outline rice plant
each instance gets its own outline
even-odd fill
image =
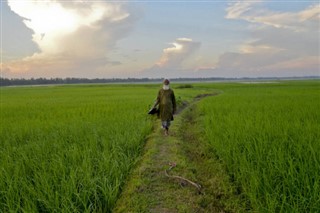
[[[29,212],[107,212],[111,211],[132,166],[140,155],[146,135],[150,133],[152,126],[152,119],[148,118],[146,114],[148,105],[154,99],[153,88],[133,86],[129,88],[125,86],[87,86],[26,87],[16,88],[1,88],[0,168],[0,210],[4,212],[16,211]]]
[[[309,82],[281,82],[273,84],[230,84],[226,85],[218,84],[211,86],[223,89],[224,93],[217,97],[208,98],[200,103],[200,110],[203,115],[204,129],[205,135],[214,151],[211,155],[218,157],[224,164],[230,175],[230,180],[239,186],[239,191],[249,198],[251,207],[259,212],[320,212],[320,145],[319,141],[320,135],[320,85],[318,80]]]

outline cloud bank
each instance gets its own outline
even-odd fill
[[[39,51],[31,56],[27,57],[23,59],[3,64],[3,69],[4,73],[10,73],[14,75],[29,77],[39,76],[43,77],[56,75],[60,77],[73,76],[79,77],[83,76],[94,75],[98,76],[107,71],[106,66],[118,64],[121,62],[110,61],[106,55],[113,49],[118,41],[128,35],[132,29],[137,18],[133,12],[130,12],[126,4],[113,2],[101,1],[76,1],[48,0],[24,1],[8,0],[8,4],[12,11],[22,17],[25,25],[33,31],[32,39],[38,47]]]
[[[243,20],[249,23],[252,33],[252,38],[239,46],[239,52],[227,52],[221,55],[219,60],[216,65],[216,69],[211,71],[219,75],[240,77],[241,76],[297,76],[304,72],[302,75],[320,75],[319,70],[320,66],[319,59],[319,27],[320,9],[319,5],[314,5],[298,12],[276,12],[262,8],[262,1],[238,2],[230,5],[226,10],[227,14],[225,18],[230,19]]]
[[[171,43],[172,47],[164,49],[161,57],[152,68],[146,70],[150,76],[163,77],[169,77],[173,76],[184,77],[269,77],[273,76],[277,77],[288,76],[320,76],[319,44],[320,10],[320,6],[317,4],[312,5],[300,11],[294,12],[286,12],[274,11],[266,8],[265,1],[241,1],[234,3],[230,3],[226,9],[225,19],[232,21],[242,21],[247,24],[247,31],[251,33],[249,38],[238,46],[238,51],[232,52],[227,51],[221,54],[216,61],[213,60],[204,64],[199,63],[192,66],[182,66],[196,50],[200,49],[200,42],[193,42],[192,39],[176,39],[176,41]],[[205,41],[201,44],[206,45]]]
[[[165,48],[163,51],[162,55],[158,61],[156,62],[154,66],[148,69],[144,70],[143,75],[153,77],[171,77],[182,76],[190,74],[190,70],[184,68],[184,64],[200,47],[202,43],[194,41],[190,38],[178,38],[173,42],[169,43],[173,47]]]
[[[226,6],[223,26],[215,31],[205,31],[211,33],[221,30],[226,37],[220,36],[213,37],[200,35],[190,29],[178,28],[182,24],[189,23],[188,19],[175,23],[176,31],[171,27],[167,28],[163,27],[162,34],[156,39],[142,40],[148,38],[150,31],[158,27],[157,21],[151,21],[153,17],[149,15],[141,24],[135,25],[140,16],[140,7],[138,12],[133,4],[114,1],[108,1],[48,0],[44,1],[38,0],[30,1],[8,0],[8,7],[22,19],[25,26],[32,30],[32,40],[37,46],[38,52],[22,59],[3,63],[1,67],[2,77],[98,77],[102,78],[119,77],[249,77],[320,75],[319,51],[320,5],[316,3],[299,11],[288,11],[284,12],[268,9],[268,5],[277,6],[267,1],[232,1]],[[175,39],[166,48],[160,47],[164,35],[172,35],[173,39],[178,32],[189,37],[198,38],[202,42],[182,37]],[[120,40],[127,37],[137,27],[136,34],[117,46]],[[214,23],[207,23],[202,28],[218,26]],[[245,36],[248,38],[237,45],[233,45]],[[238,28],[232,28],[239,22]],[[128,56],[135,60],[128,61]]]
[[[177,68],[181,67],[183,62],[199,48],[201,44],[200,42],[196,42],[189,38],[177,38],[174,42],[170,43],[174,46],[163,50],[163,53],[160,59],[156,64],[158,67],[165,68]]]

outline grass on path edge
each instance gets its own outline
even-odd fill
[[[116,205],[113,212],[244,212],[251,211],[245,206],[248,205],[242,195],[237,193],[236,187],[231,184],[222,164],[214,156],[214,150],[207,145],[208,144],[202,136],[201,119],[200,113],[197,111],[196,104],[192,104],[176,116],[174,121],[170,130],[170,136],[164,136],[163,131],[160,127],[160,121],[157,120],[154,132],[148,138],[144,150],[143,156],[130,176]],[[174,162],[178,166],[171,170],[169,175],[177,175],[188,179],[201,185],[203,190],[199,193],[196,188],[185,182],[165,176],[165,170],[169,168],[169,162]]]

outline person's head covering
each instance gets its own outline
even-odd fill
[[[168,79],[164,79],[163,84],[165,85],[169,85],[170,81]]]

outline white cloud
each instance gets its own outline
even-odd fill
[[[243,1],[239,2],[241,1],[234,3],[228,5],[230,6],[226,9],[227,13],[226,18],[231,19],[238,19],[239,17],[243,17],[247,19],[248,19],[246,13],[252,9],[252,6],[262,1],[256,1],[249,1],[247,2]]]
[[[52,76],[58,73],[64,76],[81,76],[100,69],[105,65],[110,63],[107,58],[107,55],[114,47],[119,40],[127,36],[132,29],[136,18],[135,14],[131,13],[125,4],[116,2],[98,1],[64,1],[60,0],[56,1],[52,0],[19,1],[15,0],[8,0],[8,4],[12,11],[24,18],[25,25],[33,31],[32,39],[37,44],[39,51],[30,56],[23,59],[3,64],[4,69],[9,70],[14,73],[18,73],[29,76],[28,71],[40,76]]]
[[[249,2],[238,2],[231,5],[226,9],[227,13],[226,18],[229,19],[241,19],[253,23],[268,25],[277,28],[287,28],[293,30],[299,31],[304,30],[309,30],[311,26],[306,25],[306,23],[310,24],[314,24],[314,26],[318,26],[320,15],[320,6],[317,4],[311,6],[302,11],[294,13],[295,12],[277,12],[262,8],[260,6],[263,1],[253,1]]]
[[[216,66],[215,72],[220,75],[229,76],[233,75],[237,77],[246,76],[268,76],[309,75],[320,75],[319,70],[320,65],[319,58],[319,19],[320,9],[319,5],[314,5],[298,12],[276,12],[261,8],[263,1],[240,2],[230,5],[227,9],[226,19],[233,19],[244,20],[251,24],[250,27],[252,38],[239,46],[239,52],[227,52],[221,55]]]
[[[196,42],[189,38],[177,38],[174,42],[170,43],[174,46],[163,50],[163,54],[160,59],[156,64],[157,66],[161,67],[172,68],[176,68],[181,67],[182,63],[192,54],[199,48],[201,44],[200,42]]]
[[[183,64],[200,48],[201,44],[200,42],[196,42],[189,38],[177,38],[174,42],[168,43],[173,46],[164,49],[161,57],[152,67],[147,69],[142,72],[142,76],[147,77],[171,77],[169,78],[180,76],[180,77],[189,76],[193,72],[193,68],[187,67],[186,69]]]

